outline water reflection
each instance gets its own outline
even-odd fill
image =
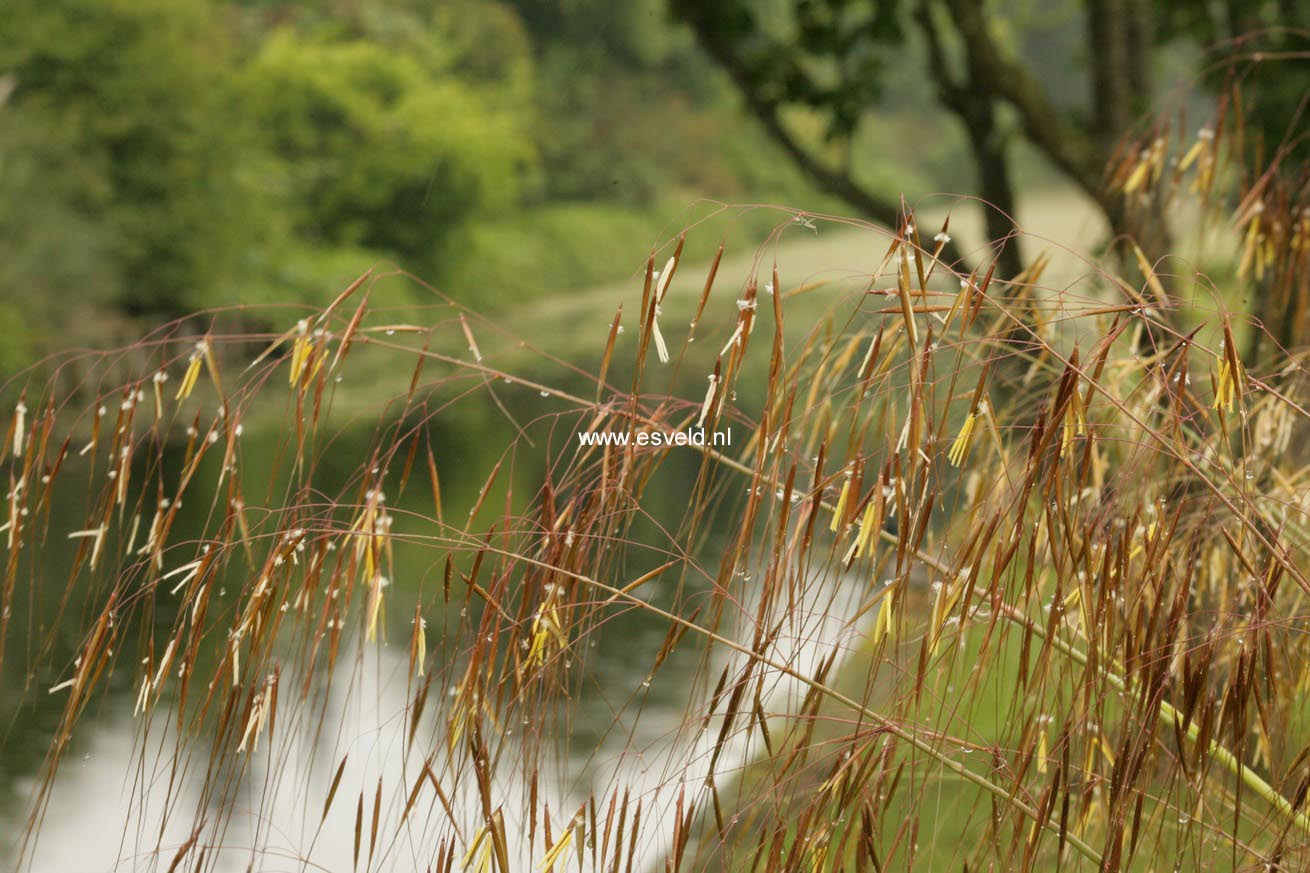
[[[431,700],[417,719],[406,632],[418,602],[430,611],[431,669],[447,678],[432,687],[451,688],[462,667],[457,637],[477,624],[457,597],[446,610],[438,597],[443,550],[421,540],[433,533],[431,497],[424,488],[394,489],[395,573],[384,605],[392,641],[364,645],[352,630],[330,680],[312,673],[305,698],[283,709],[276,729],[245,760],[210,762],[208,737],[190,741],[179,754],[171,687],[150,719],[134,715],[136,665],[122,664],[76,729],[44,807],[35,844],[22,844],[26,814],[42,783],[42,766],[64,709],[64,697],[46,692],[66,679],[84,641],[73,632],[104,603],[109,569],[62,592],[75,564],[63,536],[85,526],[91,497],[74,493],[86,475],[65,475],[65,494],[52,501],[49,549],[40,554],[14,608],[33,622],[11,628],[0,701],[6,732],[0,759],[0,851],[38,871],[167,870],[184,846],[189,870],[204,849],[204,868],[214,871],[348,869],[414,871],[428,867],[450,837],[465,852],[485,817],[466,756],[446,748],[449,700]],[[576,680],[554,718],[531,724],[503,724],[493,773],[495,800],[504,813],[511,857],[525,870],[542,856],[542,825],[522,818],[533,806],[550,808],[555,834],[587,797],[627,796],[642,804],[644,824],[635,845],[638,861],[660,857],[670,844],[678,795],[700,802],[720,728],[716,716],[705,721],[712,689],[686,683],[687,675],[745,677],[747,658],[720,643],[708,654],[694,633],[651,676],[648,672],[668,634],[667,621],[639,609],[618,607],[606,611],[569,668]],[[506,416],[476,398],[428,420],[392,423],[395,432],[422,427],[439,466],[447,518],[466,518],[507,446],[534,440],[532,450],[516,451],[488,504],[513,513],[534,498],[572,436],[572,426],[538,418],[540,399],[505,390]],[[859,636],[844,618],[867,593],[864,582],[837,575],[800,581],[811,608],[791,613],[769,655],[805,675]],[[625,556],[623,571],[630,579],[661,563],[661,549],[680,550],[690,484],[704,460],[692,451],[672,451],[645,492],[627,536],[644,547]],[[350,501],[363,460],[373,456],[380,432],[365,425],[335,429],[309,463],[314,493],[325,502]],[[252,513],[294,490],[289,433],[250,431],[239,459]],[[733,503],[726,499],[702,519],[689,561],[715,567],[729,537]],[[795,712],[806,689],[796,678],[757,665],[749,676],[768,712]],[[746,644],[754,633],[759,587],[744,571],[733,580],[735,606],[718,631]],[[179,511],[174,542],[201,541],[216,522],[216,500],[190,499]],[[643,588],[642,595],[663,608],[693,601],[709,589],[709,572]],[[715,770],[727,780],[755,754],[756,733],[741,724],[718,753]],[[179,617],[164,596],[137,632],[165,645]],[[142,470],[133,481],[176,481],[183,465],[180,446],[168,448],[158,469]],[[218,465],[204,465],[188,493],[224,495]],[[215,585],[216,609],[234,610],[240,579]],[[305,681],[291,657],[279,681],[294,696]],[[196,675],[214,676],[222,649],[201,652]],[[120,571],[133,565],[122,542],[112,543]],[[197,823],[226,822],[217,840]]]
[[[425,870],[452,832],[441,804],[450,803],[467,845],[482,816],[475,782],[443,746],[446,707],[428,709],[409,743],[413,690],[405,651],[386,645],[360,647],[344,656],[349,665],[279,732],[272,748],[262,747],[250,758],[249,773],[224,809],[206,807],[214,800],[199,793],[203,753],[185,763],[189,775],[170,786],[173,746],[168,713],[161,709],[146,731],[122,698],[112,703],[80,743],[77,754],[61,769],[32,859],[32,869],[44,871],[166,870],[178,848],[190,840],[192,821],[225,814],[231,822],[206,859],[213,871],[351,869],[355,851],[356,818],[362,808],[365,827],[360,853],[373,856],[371,870]],[[704,730],[694,730],[708,701],[705,689],[688,689],[679,670],[656,675],[647,688],[633,675],[628,691],[646,696],[626,722],[580,744],[593,754],[563,756],[542,770],[536,797],[557,815],[556,827],[591,794],[605,798],[619,791],[642,803],[644,825],[636,846],[637,868],[663,856],[671,845],[678,794],[697,800],[703,791],[720,725],[715,717]],[[768,655],[804,675],[813,675],[822,661],[857,644],[862,632],[845,621],[866,591],[863,582],[839,576],[813,581],[810,596],[832,608],[812,610],[786,626]],[[521,818],[530,793],[513,740],[514,726],[504,726],[510,739],[496,760],[494,794],[505,812],[510,856],[521,869],[530,869],[534,855],[528,840],[529,823]],[[802,682],[775,669],[754,670],[751,681],[759,681],[766,712],[797,712],[807,689]],[[719,754],[715,770],[727,782],[758,750],[758,733],[749,728],[736,730]],[[720,645],[713,654],[714,674],[743,675],[745,656]],[[424,784],[427,760],[446,800],[429,791],[405,814],[406,793],[395,789]],[[368,846],[374,805],[381,797],[377,845]],[[323,805],[339,766],[343,766],[333,805],[324,817]],[[754,626],[744,621],[734,623],[732,635],[747,643]],[[580,712],[607,711],[594,698],[577,701]],[[744,589],[744,604],[753,607],[759,590]],[[157,829],[167,805],[173,810],[162,832]]]

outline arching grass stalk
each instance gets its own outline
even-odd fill
[[[376,872],[485,863],[499,873],[526,868],[637,869],[1041,869],[1090,861],[1107,871],[1200,866],[1228,847],[1271,866],[1305,865],[1310,827],[1289,787],[1310,750],[1300,701],[1310,683],[1305,629],[1307,377],[1299,357],[1236,360],[1232,302],[1215,295],[1211,326],[1201,297],[1167,298],[1156,265],[1141,266],[1159,304],[1146,305],[1115,267],[1082,261],[1085,283],[1040,277],[1070,265],[1042,255],[1017,279],[926,270],[909,211],[881,266],[831,294],[800,296],[743,259],[737,299],[708,305],[717,259],[698,301],[650,256],[637,349],[615,314],[600,365],[550,355],[448,301],[421,315],[335,304],[316,317],[242,336],[215,319],[198,333],[177,327],[78,375],[95,399],[24,374],[0,403],[15,410],[0,456],[10,482],[2,509],[7,561],[0,599],[16,633],[0,680],[35,688],[57,724],[27,827],[37,868],[36,838],[67,744],[98,735],[98,704],[137,690],[133,736],[176,722],[161,752],[136,755],[142,804],[126,816],[138,849],[191,853],[245,841],[252,857],[284,851],[277,833],[331,782],[321,821],[288,834],[292,851],[349,858],[352,812],[356,866]],[[730,449],[688,443],[698,454],[582,438],[672,429],[690,424],[748,434]],[[359,737],[387,746],[394,726],[399,765],[359,766]],[[662,305],[668,369],[656,363],[652,298]],[[327,699],[371,698],[363,720],[343,718]],[[153,823],[155,774],[179,786]],[[861,646],[846,647],[874,605],[879,623]],[[409,628],[409,670],[396,643],[396,621]],[[217,370],[264,350],[237,378]],[[270,824],[247,835],[228,828],[246,819]],[[680,337],[684,311],[702,333]],[[185,389],[158,388],[171,372]]]
[[[708,638],[756,659],[761,663],[803,682],[838,703],[874,720],[898,737],[907,741],[952,771],[999,797],[1034,820],[1038,818],[1037,812],[1000,787],[938,752],[895,724],[827,685],[760,656],[746,647],[658,608],[628,593],[590,578],[550,567],[649,610],[662,618],[702,633]],[[1211,756],[1303,833],[1310,835],[1310,817],[1296,809],[1286,798],[1218,741],[1210,738],[1207,749]],[[1161,700],[1158,711],[1160,723],[1183,730],[1189,742],[1199,742],[1199,726],[1188,720],[1171,703]],[[690,445],[720,465],[750,477],[757,475],[758,471],[710,446]],[[1001,614],[1009,621],[1044,639],[1047,633],[1011,605],[1002,605]],[[594,408],[596,404],[580,397],[523,379],[523,384],[583,408]],[[1118,691],[1129,696],[1134,691],[1132,684],[1109,668],[1101,666],[1097,672]],[[1058,637],[1050,641],[1055,648],[1081,666],[1086,667],[1089,661],[1083,652]],[[478,371],[494,372],[483,365],[425,350],[423,354],[448,363]],[[928,554],[916,549],[914,558],[941,574],[951,574],[950,567]],[[1085,856],[1100,863],[1100,855],[1070,833],[1066,837]],[[1226,496],[1192,464],[1194,473],[1236,512]],[[640,423],[651,424],[654,420],[623,407],[615,407],[615,415],[633,415]],[[880,537],[891,544],[899,544],[899,537],[885,530],[879,532]],[[1138,420],[1139,427],[1165,445],[1167,440]],[[776,479],[766,477],[762,480],[770,489],[783,487]],[[837,504],[821,500],[818,505],[834,513],[838,510]],[[541,566],[540,562],[520,555],[505,555]],[[1090,380],[1097,390],[1105,393],[1105,389]],[[1044,827],[1059,829],[1048,821]],[[1263,532],[1256,532],[1265,543]]]
[[[1299,811],[1277,790],[1224,746],[1210,738],[1206,749],[1212,759],[1217,760],[1230,774],[1239,779],[1285,818],[1288,823],[1310,836],[1310,817]],[[1040,638],[1049,640],[1053,647],[1084,668],[1088,666],[1088,655],[1057,636],[1052,638],[1020,611],[1010,605],[1003,605],[1000,609],[1002,616]],[[1182,730],[1189,741],[1195,744],[1200,741],[1200,728],[1196,723],[1188,719],[1168,701],[1160,700],[1157,719],[1165,726]],[[1097,674],[1123,695],[1131,696],[1137,692],[1135,686],[1123,676],[1104,666],[1098,666]]]
[[[641,599],[631,592],[631,586],[614,586],[582,574],[544,562],[517,552],[497,548],[482,541],[471,538],[468,544],[473,547],[565,576],[637,607],[713,642],[731,649],[804,684],[810,688],[853,712],[878,724],[882,729],[927,755],[940,765],[982,789],[1070,844],[1082,855],[1099,866],[1102,862],[1101,854],[1075,835],[1063,830],[1059,823],[1040,816],[1038,812],[1011,792],[953,760],[894,721],[870,709],[831,686],[739,643]]]
[[[1303,833],[1310,835],[1310,817],[1296,809],[1284,796],[1219,742],[1210,738],[1207,749],[1211,756]],[[1161,700],[1158,719],[1165,725],[1182,729],[1189,741],[1199,742],[1199,727],[1169,703]],[[1009,605],[1002,605],[1000,612],[1003,617],[1041,638],[1047,638],[1046,633],[1017,609]],[[728,468],[747,475],[755,473],[750,468],[710,447],[695,447]],[[1124,677],[1101,665],[1097,671],[1110,685],[1123,694],[1132,694],[1134,689]],[[1055,648],[1083,667],[1088,665],[1087,655],[1058,637],[1050,640]],[[952,571],[947,565],[923,551],[915,551],[914,558],[943,575]],[[880,717],[834,691],[829,697],[875,719]],[[916,747],[927,752],[953,770],[956,762],[933,753],[930,747],[911,739]],[[980,777],[976,780],[962,770],[957,772],[991,791],[995,786]],[[899,543],[897,535],[881,530],[879,536],[891,544]],[[1021,803],[1015,806],[1036,819],[1036,813]],[[821,506],[835,512],[836,505],[822,501]],[[770,487],[778,487],[779,483],[769,482]],[[743,648],[725,641],[739,650]],[[832,689],[820,689],[826,694]],[[794,676],[808,682],[805,677]]]

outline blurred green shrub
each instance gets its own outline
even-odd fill
[[[392,51],[385,45],[363,41],[329,42],[303,39],[285,29],[271,36],[248,74],[248,109],[277,160],[274,182],[289,210],[296,236],[332,247],[362,247],[389,253],[419,274],[437,271],[463,226],[485,214],[510,208],[517,198],[521,178],[533,161],[533,149],[516,118],[493,107],[471,88],[449,78],[437,79],[415,59]]]
[[[6,265],[0,292],[6,302],[43,306],[38,294],[110,303],[129,313],[176,313],[203,303],[233,267],[237,253],[259,235],[264,218],[253,192],[240,189],[234,171],[246,147],[225,34],[209,4],[195,0],[10,0],[0,18],[0,70],[13,77],[14,91],[0,113],[0,259]]]

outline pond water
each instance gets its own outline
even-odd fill
[[[418,603],[429,625],[429,672],[457,672],[474,602],[441,598],[444,551],[420,540],[437,530],[426,470],[393,495],[394,577],[386,594],[383,639],[365,643],[358,627],[345,633],[338,666],[327,680],[313,675],[306,705],[289,712],[240,767],[211,761],[203,738],[178,747],[172,691],[147,715],[138,714],[139,679],[130,664],[120,664],[82,715],[45,796],[47,757],[64,713],[65,693],[59,692],[83,646],[87,618],[104,599],[107,579],[136,560],[125,555],[90,581],[84,567],[70,584],[77,551],[67,535],[88,527],[87,462],[73,459],[63,474],[65,493],[53,503],[44,547],[16,596],[0,695],[0,861],[36,871],[167,870],[200,823],[227,822],[177,869],[249,870],[421,870],[439,854],[438,838],[451,835],[444,812],[426,795],[417,815],[405,811],[406,789],[423,780],[427,761],[455,819],[465,819],[461,853],[481,818],[476,786],[442,748],[451,701],[435,700],[416,719],[409,632]],[[579,679],[551,724],[504,725],[493,790],[504,805],[511,855],[527,870],[543,849],[521,814],[531,796],[551,812],[556,830],[588,796],[640,799],[646,823],[635,846],[638,869],[668,848],[678,793],[697,799],[704,790],[718,721],[700,722],[712,689],[689,677],[741,672],[745,656],[690,635],[652,675],[650,671],[670,630],[668,620],[642,609],[611,609],[577,654]],[[477,502],[522,508],[572,448],[575,418],[556,418],[558,403],[522,386],[499,386],[495,405],[483,394],[443,396],[453,404],[420,423],[439,469],[445,519],[466,517]],[[829,606],[795,616],[773,643],[772,657],[806,673],[859,636],[845,619],[866,589],[839,574],[808,583],[807,596]],[[384,434],[386,415],[339,419],[320,433],[311,474],[313,489],[326,500],[344,500]],[[690,449],[672,449],[642,499],[643,515],[627,533],[633,543],[672,545],[704,456]],[[253,423],[242,438],[239,460],[248,508],[274,504],[296,475],[287,428]],[[689,564],[713,567],[734,530],[729,498],[711,505],[689,547]],[[220,517],[216,502],[190,498],[179,510],[172,542],[211,538]],[[731,613],[718,632],[749,642],[758,593],[744,567]],[[798,707],[805,687],[779,671],[754,673],[770,713]],[[642,588],[642,597],[669,609],[711,585],[690,575],[679,592],[658,580]],[[715,771],[731,774],[758,752],[748,730],[720,749]],[[135,632],[165,641],[179,617],[162,595],[154,613]],[[164,448],[160,467],[135,474],[134,481],[175,479],[185,464],[181,444]],[[379,842],[356,861],[356,822],[364,812],[378,817]],[[215,608],[232,607],[248,568],[234,562],[230,582],[217,584]],[[224,493],[218,464],[200,466],[189,494]],[[623,563],[630,578],[656,566],[656,559],[638,549]],[[222,792],[205,791],[213,767],[230,769]],[[578,376],[551,384],[584,395],[595,387]],[[481,491],[497,462],[507,469],[488,497]],[[529,786],[521,758],[531,757],[538,784]],[[334,779],[339,780],[332,807],[323,812]],[[301,681],[289,664],[284,686]],[[518,747],[514,731],[533,740]]]

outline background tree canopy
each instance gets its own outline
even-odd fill
[[[0,114],[0,262],[6,296],[39,310],[89,303],[109,304],[128,313],[177,310],[204,300],[204,292],[225,281],[256,227],[237,175],[247,129],[229,122],[239,108],[226,37],[209,6],[189,0],[18,2],[7,5],[0,43],[0,66],[14,88]]]
[[[732,96],[685,30],[671,24],[661,3],[420,2],[304,3],[211,0],[13,0],[0,21],[0,322],[9,338],[0,350],[0,368],[11,370],[53,344],[100,343],[142,319],[159,320],[217,304],[329,300],[345,281],[375,263],[394,263],[483,306],[625,275],[665,224],[697,196],[817,201],[812,190],[767,143],[734,130]],[[624,249],[634,258],[597,257]]]
[[[627,275],[643,250],[699,197],[847,211],[894,221],[900,193],[971,190],[1012,215],[1018,174],[1030,188],[1062,174],[1094,198],[1118,230],[1143,230],[1103,181],[1106,165],[1153,95],[1176,79],[1223,84],[1229,58],[1245,57],[1257,46],[1276,52],[1304,46],[1304,37],[1284,27],[1307,24],[1301,4],[1071,0],[1053,5],[973,0],[729,0],[707,4],[689,0],[458,0],[436,4],[411,0],[287,3],[274,0],[11,0],[0,23],[0,326],[10,338],[0,349],[0,366],[11,370],[54,342],[94,343],[140,324],[219,304],[328,299],[352,276],[376,263],[393,263],[484,307]],[[1302,92],[1294,63],[1248,69],[1248,114],[1269,120],[1255,148],[1274,149]],[[763,214],[742,219],[743,233],[762,233],[773,220]],[[1000,239],[1011,225],[993,209],[989,232]],[[1018,269],[1016,249],[1001,253],[1006,270]]]
[[[392,253],[421,275],[435,272],[461,229],[474,217],[513,206],[535,156],[520,121],[456,77],[425,66],[413,55],[394,53],[381,43],[358,38],[305,41],[286,29],[272,34],[248,72],[247,107],[264,132],[265,143],[275,160],[271,176],[294,210],[289,218],[296,237],[332,247],[357,246]]]
[[[1166,251],[1167,233],[1157,209],[1145,220],[1105,183],[1105,170],[1126,136],[1140,124],[1181,45],[1213,47],[1205,62],[1176,72],[1217,83],[1232,70],[1225,62],[1259,49],[1281,53],[1309,47],[1310,14],[1304,4],[1230,0],[1221,3],[1094,0],[1032,7],[975,0],[787,0],[780,2],[670,0],[674,13],[693,28],[703,49],[726,71],[751,111],[816,184],[872,217],[894,224],[898,210],[895,193],[871,189],[853,168],[852,144],[862,124],[874,123],[890,69],[910,67],[933,82],[940,109],[954,116],[965,135],[976,170],[976,191],[996,208],[988,211],[992,239],[1009,235],[1016,204],[1012,167],[1016,141],[1022,139],[1096,201],[1115,230],[1131,235],[1156,255]],[[1274,71],[1259,70],[1244,84],[1255,118],[1265,124],[1257,149],[1283,141],[1304,92],[1310,64],[1303,56]],[[826,120],[823,142],[806,140],[792,132],[783,115],[794,106],[816,111]],[[1051,57],[1036,44],[1048,37],[1042,18],[1066,14],[1062,37],[1076,36],[1070,55]],[[1000,257],[1011,276],[1021,269],[1016,249],[1009,247]],[[846,144],[839,161],[825,160],[823,144]]]

